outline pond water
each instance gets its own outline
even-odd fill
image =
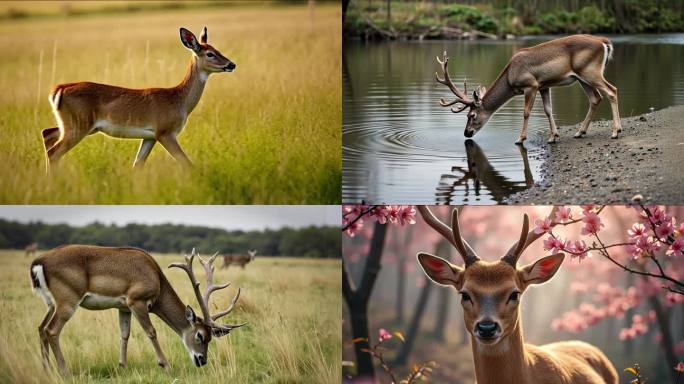
[[[554,38],[550,36],[508,41],[439,41],[366,43],[351,41],[343,45],[343,203],[432,204],[497,204],[511,194],[529,187],[539,176],[541,147],[527,143],[525,148],[514,145],[522,125],[523,96],[515,97],[499,110],[482,130],[469,141],[463,135],[466,119],[465,113],[454,114],[437,104],[440,97],[452,98],[448,89],[434,80],[434,73],[440,68],[434,58],[446,49],[450,58],[449,67],[451,79],[460,86],[466,78],[470,91],[478,84],[488,87],[516,50]],[[615,49],[612,61],[607,65],[605,77],[618,88],[621,117],[632,116],[684,102],[684,34],[611,36]],[[559,126],[579,123],[586,114],[589,102],[578,83],[568,87],[552,88],[552,101],[555,120]],[[541,98],[537,97],[529,122],[529,138],[537,131],[549,132],[548,122],[542,107]],[[611,119],[609,103],[605,97],[593,119]],[[609,137],[610,127],[593,125],[590,131]],[[572,139],[572,134],[565,131],[561,133],[561,142]]]

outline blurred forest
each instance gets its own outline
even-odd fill
[[[202,254],[223,253],[246,253],[247,249],[257,249],[258,255],[279,256],[299,256],[315,258],[339,258],[341,253],[341,239],[338,227],[328,227],[282,228],[277,230],[245,231],[236,230],[230,231],[218,228],[169,224],[150,225],[131,223],[124,226],[111,225],[95,222],[79,228],[65,224],[48,224],[40,222],[22,223],[0,219],[0,249],[22,249],[31,243],[37,243],[40,249],[47,249],[61,245],[73,243],[107,246],[136,246],[151,252],[168,253],[181,253],[188,252],[194,247]]]
[[[510,38],[519,35],[589,33],[656,33],[684,31],[684,1],[678,0],[484,0],[448,1],[444,0],[344,0],[344,37],[407,39],[446,38]]]
[[[395,337],[384,343],[386,361],[397,375],[403,378],[414,364],[435,360],[438,365],[430,382],[448,382],[458,384],[475,384],[475,378],[469,333],[465,329],[459,294],[452,288],[438,286],[427,279],[416,259],[417,251],[428,252],[450,260],[459,266],[464,262],[453,247],[416,214],[416,225],[380,224],[368,218],[354,237],[345,236],[343,240],[343,263],[352,285],[356,286],[355,300],[344,306],[343,359],[350,362],[343,373],[346,379],[354,378],[364,362],[356,359],[353,328],[359,319],[366,319],[371,344],[377,342],[379,328],[403,333],[404,343]],[[543,286],[530,287],[521,297],[521,317],[525,342],[537,345],[566,340],[584,340],[600,348],[613,363],[620,375],[620,382],[630,382],[634,377],[622,371],[638,362],[648,383],[672,383],[676,361],[684,360],[684,299],[663,289],[660,281],[624,272],[596,252],[583,260],[567,257],[557,275]],[[500,258],[519,236],[523,213],[530,214],[531,224],[549,214],[550,207],[467,206],[459,208],[462,235],[482,260],[493,261]],[[606,244],[623,243],[638,217],[636,210],[621,206],[609,206],[601,214],[604,225],[600,235]],[[673,276],[684,277],[684,256],[666,256],[664,249],[657,254],[665,270]],[[517,266],[524,266],[552,253],[543,249],[543,241],[539,238],[523,254]],[[611,249],[611,256],[633,268],[648,268],[644,260],[633,260],[623,246]],[[560,238],[572,240],[582,238],[579,224],[553,230]],[[678,226],[684,214],[684,207],[666,207],[667,213],[676,217]],[[442,222],[447,220],[451,207],[431,207]],[[384,382],[388,376],[376,365],[376,377]],[[573,218],[581,217],[580,207],[572,207]]]

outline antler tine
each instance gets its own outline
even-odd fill
[[[181,263],[173,263],[168,266],[168,268],[176,267],[185,270],[190,280],[193,287],[193,290],[200,306],[200,308],[205,319],[209,319],[210,315],[207,304],[202,295],[199,288],[200,284],[197,280],[194,274],[193,267],[193,261],[196,254],[197,254],[194,247],[190,255],[185,255],[185,264]]]
[[[467,95],[467,91],[463,92],[457,88],[450,78],[448,72],[448,59],[446,49],[443,54],[443,59],[441,60],[437,57],[438,62],[442,67],[444,78],[440,78],[437,72],[435,73],[436,81],[442,84],[447,86],[457,98],[454,102],[446,102],[443,98],[440,102],[441,105],[446,107],[452,105],[456,103],[461,103],[465,105],[470,105],[474,102]],[[467,86],[464,80],[464,89],[467,89]],[[462,108],[461,111],[466,108]]]
[[[210,295],[215,291],[226,288],[231,285],[228,283],[217,285],[213,285],[213,277],[214,267],[213,263],[218,255],[218,252],[217,252],[211,256],[206,261],[200,257],[200,262],[205,270],[206,277],[206,281],[205,292],[203,296],[203,300],[208,308],[209,304]]]
[[[515,268],[519,258],[526,248],[530,246],[535,241],[544,235],[544,232],[537,234],[533,229],[529,231],[529,218],[525,213],[523,223],[523,228],[521,232],[520,239],[514,244],[511,247],[502,259],[510,264]],[[554,206],[547,217],[552,220],[553,220],[558,209],[558,207]]]
[[[458,213],[456,209],[452,213],[452,226],[451,228],[434,216],[427,206],[419,205],[417,208],[428,225],[429,225],[450,242],[456,248],[463,259],[467,267],[479,259],[475,254],[471,247],[460,237],[460,229],[458,226]],[[455,219],[456,225],[454,230],[453,224]]]
[[[242,291],[239,287],[236,294],[231,302],[230,306],[225,310],[214,315],[212,315],[211,320],[214,321],[218,320],[218,319],[227,315],[233,310],[237,302],[241,292]]]

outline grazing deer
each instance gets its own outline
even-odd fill
[[[196,254],[194,249],[190,256],[185,256],[185,263],[173,263],[168,266],[184,269],[188,275],[203,316],[199,318],[190,306],[183,303],[155,260],[146,252],[140,249],[129,247],[112,248],[83,245],[66,245],[49,251],[33,261],[29,272],[34,291],[42,297],[49,309],[39,327],[43,365],[49,370],[49,347],[53,351],[60,373],[66,375],[68,371],[60,348],[59,337],[62,329],[79,306],[91,310],[118,309],[121,334],[119,366],[125,367],[127,346],[130,332],[131,314],[138,320],[154,347],[159,365],[165,368],[169,366],[159,344],[149,314],[154,313],[180,337],[194,364],[199,367],[207,364],[207,348],[212,338],[226,335],[233,329],[244,325],[219,324],[215,321],[233,311],[239,297],[240,289],[226,310],[213,315],[209,313],[209,298],[214,291],[225,288],[230,284],[213,285],[213,264],[216,254],[206,260],[198,257],[205,271],[206,283],[204,294],[200,293],[199,283],[194,276],[192,263]]]
[[[188,117],[198,103],[210,74],[220,72],[232,72],[237,66],[207,42],[207,30],[205,26],[198,41],[194,34],[185,28],[180,28],[180,39],[184,46],[193,52],[184,79],[174,88],[160,88],[130,89],[89,82],[63,84],[55,86],[48,97],[59,126],[42,130],[48,171],[66,153],[88,135],[100,132],[116,138],[141,139],[141,144],[134,162],[134,166],[142,166],[157,141],[178,161],[185,165],[192,165],[176,139],[184,127]]]
[[[221,268],[228,268],[232,264],[238,265],[244,269],[245,265],[249,263],[255,259],[257,252],[256,250],[248,250],[248,255],[236,254],[228,254],[223,256],[224,262]]]
[[[500,260],[489,262],[481,260],[460,234],[457,208],[452,211],[451,228],[433,216],[427,207],[420,205],[419,210],[427,223],[455,246],[465,263],[464,267],[457,266],[439,257],[420,252],[418,259],[425,273],[437,284],[455,287],[461,295],[466,329],[470,334],[477,384],[525,383],[530,384],[540,383],[549,384],[618,384],[618,377],[615,368],[604,354],[597,348],[587,343],[576,341],[560,342],[539,346],[524,343],[520,313],[521,296],[529,285],[545,283],[553,277],[560,267],[564,257],[563,252],[542,258],[534,263],[521,268],[517,268],[517,261],[525,248],[542,235],[529,230],[528,215],[524,216],[522,232],[519,239]]]
[[[28,257],[34,255],[35,255],[36,252],[38,248],[38,244],[36,243],[31,243],[25,247],[25,256]]]
[[[602,99],[600,91],[606,93],[611,105],[613,121],[611,137],[615,139],[621,131],[617,89],[604,78],[605,67],[613,52],[613,46],[608,38],[586,35],[573,35],[518,50],[512,57],[497,78],[488,89],[478,86],[470,98],[467,94],[467,86],[465,82],[463,92],[451,81],[448,72],[448,58],[445,50],[442,59],[436,58],[442,68],[444,79],[435,74],[437,82],[446,85],[457,98],[452,101],[440,100],[440,104],[446,108],[458,103],[461,106],[451,108],[451,112],[458,113],[468,108],[467,121],[464,133],[465,137],[471,137],[479,131],[496,111],[515,95],[524,94],[525,98],[523,127],[515,144],[522,144],[527,137],[528,120],[537,92],[541,95],[544,109],[549,121],[551,134],[548,142],[553,144],[559,136],[552,114],[550,87],[565,86],[578,81],[589,99],[590,104],[588,113],[574,137],[579,138],[586,134],[596,109]]]

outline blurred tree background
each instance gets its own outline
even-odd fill
[[[234,230],[230,231],[218,228],[169,224],[152,225],[131,223],[124,226],[95,222],[82,227],[75,227],[64,224],[48,224],[40,222],[22,223],[0,219],[0,248],[23,249],[26,245],[36,242],[41,249],[47,249],[61,245],[73,243],[107,246],[136,246],[151,252],[170,253],[179,253],[188,252],[194,247],[202,254],[223,253],[246,253],[247,249],[256,249],[259,255],[278,256],[299,256],[315,258],[339,258],[341,254],[341,238],[339,228],[310,226],[302,228],[282,228],[277,230],[247,231]]]
[[[656,33],[684,31],[684,0],[485,0],[481,1],[417,0],[345,0],[343,4],[344,10],[344,32],[346,37],[415,39],[436,38],[475,38],[480,37],[499,38],[517,35],[590,33]]]

